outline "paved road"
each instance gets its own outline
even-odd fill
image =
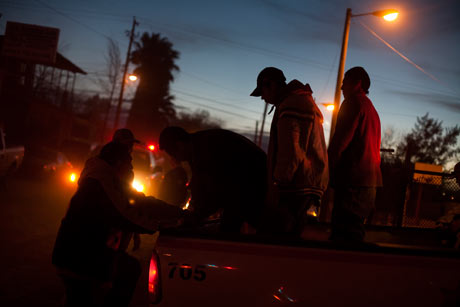
[[[13,179],[6,190],[0,190],[0,306],[60,306],[64,293],[64,289],[56,275],[54,268],[51,264],[51,253],[58,228],[75,188],[60,184],[35,180]],[[147,294],[148,262],[154,242],[152,236],[144,235],[142,239],[141,249],[132,254],[142,262],[144,272],[139,281],[131,306],[148,306]]]

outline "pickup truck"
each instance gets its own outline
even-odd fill
[[[4,179],[18,168],[22,162],[24,154],[24,146],[14,146],[8,147],[8,145],[5,138],[6,134],[4,133],[3,128],[0,128],[0,179]]]
[[[423,248],[412,245],[368,242],[354,246],[339,244],[325,240],[315,240],[244,235],[231,236],[217,233],[208,233],[183,229],[163,231],[157,240],[150,262],[148,291],[151,306],[267,306],[271,305],[304,306],[460,306],[460,251],[451,249],[436,247]],[[427,230],[419,236],[429,238],[431,230]],[[412,232],[408,240],[418,230],[407,230]]]

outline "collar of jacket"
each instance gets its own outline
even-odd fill
[[[279,107],[280,105],[284,100],[295,92],[299,94],[310,94],[310,96],[313,92],[309,84],[307,82],[305,85],[298,80],[296,79],[292,79],[286,86],[283,91],[283,93],[280,98],[280,100],[278,104],[274,105],[274,107]],[[269,113],[269,115],[273,108],[273,106]]]

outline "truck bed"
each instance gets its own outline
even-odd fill
[[[161,233],[154,252],[158,257],[159,276],[161,285],[161,297],[152,297],[152,302],[156,301],[161,306],[254,306],[281,305],[316,306],[459,306],[460,298],[460,251],[443,248],[395,244],[390,242],[380,243],[365,243],[351,246],[335,244],[326,240],[304,240],[282,237],[228,235],[187,230],[175,230]],[[407,237],[415,237],[413,230],[408,230],[413,233]],[[389,230],[382,228],[381,233]]]

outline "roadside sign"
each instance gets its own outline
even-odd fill
[[[57,50],[59,35],[59,29],[54,28],[8,21],[6,26],[6,30],[2,50],[2,56],[13,57],[39,64],[54,64]]]
[[[417,162],[415,165],[414,170],[415,168],[414,177],[414,181],[421,183],[436,185],[441,185],[442,181],[442,176],[433,175],[431,174],[425,174],[415,172],[418,171],[424,171],[429,172],[442,173],[442,167],[441,165],[437,165],[422,163]]]

